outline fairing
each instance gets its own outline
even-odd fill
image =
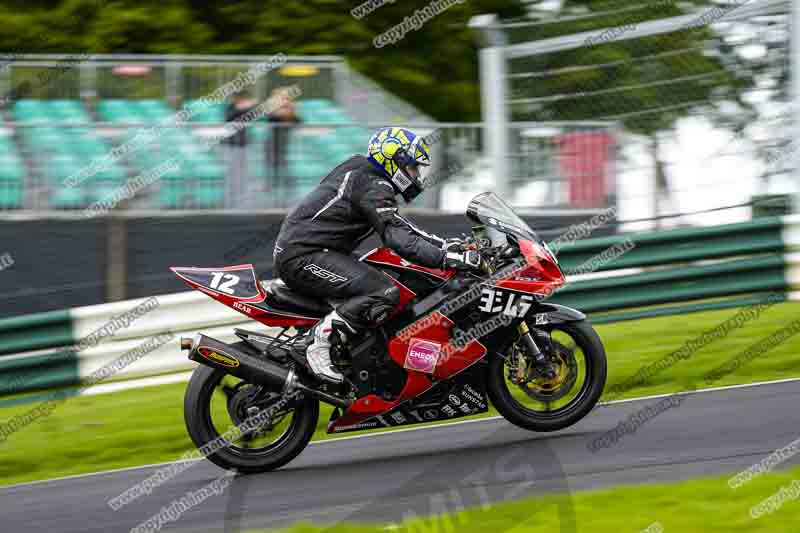
[[[173,272],[191,287],[202,292],[250,318],[268,326],[277,327],[304,326],[312,326],[318,321],[318,317],[306,316],[302,314],[283,310],[271,304],[269,295],[258,278],[252,263],[218,268],[172,267]]]

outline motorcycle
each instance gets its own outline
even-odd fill
[[[291,461],[305,448],[317,429],[321,402],[333,407],[326,429],[327,434],[394,427],[461,418],[487,412],[491,404],[510,423],[537,432],[555,431],[577,423],[592,410],[603,392],[608,368],[603,343],[581,311],[543,301],[566,282],[555,256],[534,230],[494,193],[482,193],[470,201],[465,215],[476,224],[461,246],[478,252],[481,258],[480,273],[426,268],[407,261],[386,248],[376,248],[360,259],[384,272],[400,288],[400,303],[382,326],[356,336],[335,329],[331,354],[334,366],[346,377],[341,385],[316,379],[305,359],[310,329],[337,304],[291,291],[280,279],[260,281],[251,264],[218,268],[172,267],[172,271],[192,287],[272,329],[270,333],[235,328],[239,342],[225,343],[202,334],[181,339],[181,347],[199,366],[193,371],[184,399],[185,424],[193,443],[220,467],[251,474],[275,469]]]

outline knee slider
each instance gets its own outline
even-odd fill
[[[368,321],[376,325],[378,325],[383,322],[400,302],[400,291],[398,287],[394,285],[382,291],[378,302],[367,311],[367,317]]]
[[[388,303],[393,307],[399,304],[400,300],[400,289],[396,285],[392,285],[392,286],[384,290],[383,294],[386,298]]]

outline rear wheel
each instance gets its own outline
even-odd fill
[[[487,388],[490,399],[502,416],[512,423],[525,429],[542,432],[559,430],[576,423],[589,413],[601,396],[606,380],[607,364],[604,348],[597,334],[587,321],[549,325],[543,329],[546,342],[538,342],[542,351],[550,360],[556,370],[556,376],[549,379],[542,378],[528,362],[520,343],[514,342],[505,354],[495,354],[490,361]]]
[[[251,384],[229,375],[221,370],[200,366],[193,373],[185,394],[184,414],[187,430],[194,444],[200,449],[206,445],[210,452],[206,457],[220,467],[245,473],[256,473],[275,469],[294,459],[307,445],[315,431],[319,415],[319,405],[317,400],[301,396],[288,401],[284,396],[275,391],[270,391],[261,386]],[[255,424],[241,425],[247,420],[257,416],[264,417]],[[231,443],[223,447],[221,436]],[[237,431],[237,426],[246,430]]]

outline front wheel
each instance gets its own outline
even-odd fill
[[[306,397],[300,397],[287,401],[283,395],[246,382],[227,374],[221,370],[200,366],[194,371],[187,388],[184,400],[184,416],[187,429],[193,443],[206,454],[206,458],[223,468],[244,473],[257,473],[275,469],[294,459],[307,445],[315,431],[319,415],[319,401]],[[256,417],[261,413],[266,415],[263,421]],[[259,424],[250,424],[255,419]]]
[[[585,320],[577,322],[540,326],[540,334],[535,337],[540,348],[557,370],[557,375],[549,379],[542,377],[529,365],[520,342],[513,342],[504,354],[493,354],[489,366],[487,390],[490,399],[502,416],[512,423],[525,429],[543,432],[559,430],[574,424],[588,414],[598,401],[605,385],[607,369],[606,355],[600,338],[589,323]]]

